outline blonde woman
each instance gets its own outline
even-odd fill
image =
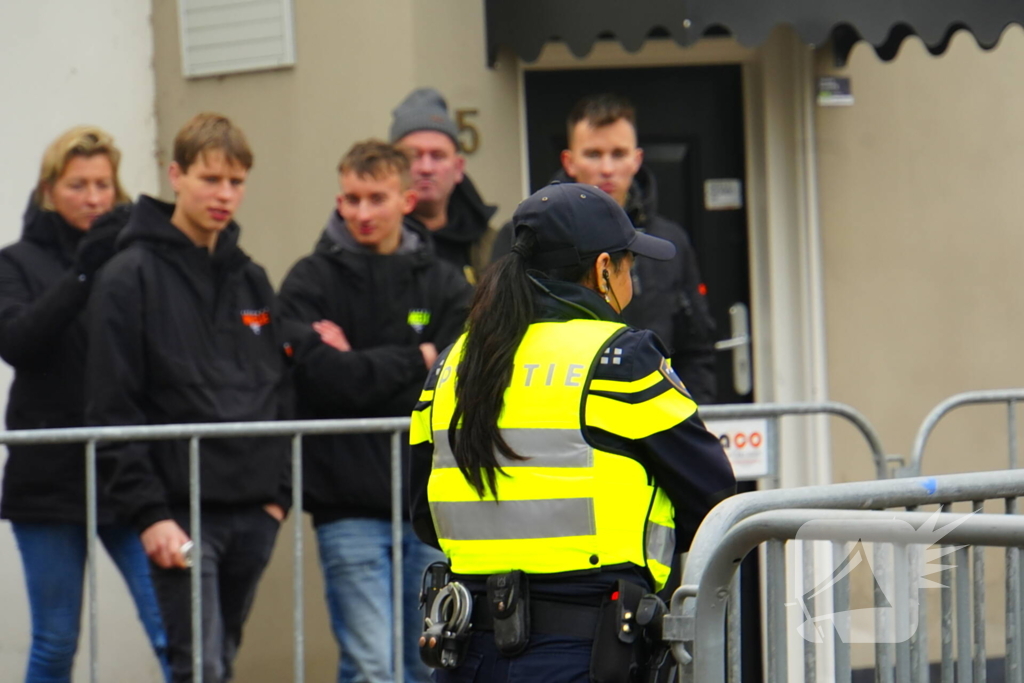
[[[118,179],[119,152],[110,135],[98,128],[81,125],[62,134],[45,150],[38,180],[25,213],[21,240],[0,251],[0,355],[15,371],[5,418],[8,429],[34,429],[83,426],[86,335],[83,317],[95,273],[115,252],[115,240],[130,211],[129,199]],[[23,562],[32,620],[32,643],[25,683],[69,682],[78,641],[85,556],[85,463],[81,444],[57,444],[41,446],[11,446],[4,473],[0,517],[10,520]],[[148,562],[135,530],[117,522],[103,504],[99,510],[99,537],[127,583],[166,678],[166,637],[150,579]]]

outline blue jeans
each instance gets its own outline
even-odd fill
[[[13,523],[12,527],[21,556],[26,580],[32,621],[32,642],[25,682],[30,683],[70,683],[73,663],[79,636],[86,555],[86,534],[84,525],[56,523]],[[169,680],[166,652],[167,640],[149,573],[149,563],[137,534],[130,527],[115,525],[99,526],[99,538],[122,575],[133,598],[141,621],[159,660],[165,679]]]
[[[319,525],[316,529],[329,609],[334,633],[342,652],[338,675],[338,683],[393,683],[391,525],[388,521],[364,518],[352,518]],[[419,659],[418,639],[422,630],[422,618],[419,608],[419,593],[424,569],[432,562],[445,560],[443,553],[418,541],[410,524],[406,523],[403,530],[403,659],[406,682],[428,683],[431,671]]]

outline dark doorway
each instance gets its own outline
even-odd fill
[[[749,269],[746,203],[744,197],[745,158],[741,67],[723,66],[553,71],[528,71],[525,76],[525,89],[531,193],[546,184],[560,168],[559,155],[566,145],[565,117],[574,103],[585,96],[609,91],[629,98],[636,107],[639,143],[645,152],[645,165],[654,173],[658,186],[658,212],[686,228],[695,249],[720,340],[733,336],[736,303],[749,308]],[[718,403],[751,402],[750,365],[746,365],[746,379],[734,371],[734,353],[728,349],[717,353]],[[737,186],[739,180],[738,208],[710,208],[707,199],[733,207],[729,195]]]
[[[529,71],[524,75],[531,193],[546,185],[561,167],[559,157],[567,142],[565,119],[572,106],[584,96],[610,92],[626,97],[636,106],[638,140],[645,153],[645,164],[654,174],[658,187],[658,213],[682,225],[693,242],[720,340],[729,338],[750,321],[745,320],[736,328],[736,317],[744,318],[750,302],[747,214],[745,196],[745,153],[742,75],[740,66],[675,67],[552,71]],[[742,583],[743,681],[762,681],[758,553],[751,553],[743,562]],[[731,349],[717,352],[718,403],[740,403],[753,401],[750,363],[737,362]],[[744,482],[740,490],[755,490],[754,482]]]

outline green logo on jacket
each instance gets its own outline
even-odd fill
[[[410,309],[407,320],[408,324],[415,329],[417,333],[422,333],[423,329],[430,324],[431,314],[429,310],[421,309]]]

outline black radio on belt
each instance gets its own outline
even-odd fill
[[[530,602],[528,577],[521,570],[508,573],[488,576],[486,594],[489,612],[492,618],[496,646],[504,657],[513,657],[523,652],[529,643],[530,629]]]

